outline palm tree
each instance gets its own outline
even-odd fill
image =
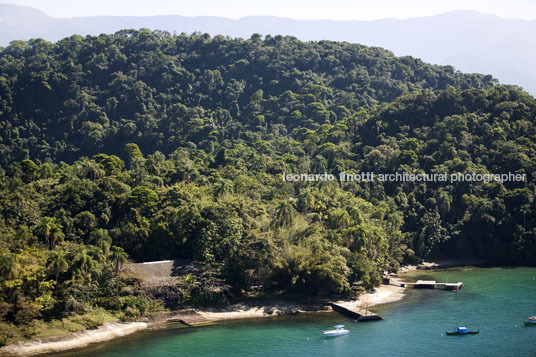
[[[111,259],[114,264],[115,268],[115,273],[118,274],[119,270],[120,270],[122,265],[126,262],[128,257],[127,253],[123,250],[123,248],[115,246],[111,246]]]
[[[275,216],[273,222],[274,225],[278,227],[289,226],[291,225],[294,219],[296,212],[294,208],[290,202],[286,200],[282,200],[276,210]]]
[[[36,233],[44,238],[45,241],[48,247],[49,244],[49,238],[55,224],[55,218],[49,217],[42,217],[39,223],[36,228]]]
[[[88,245],[86,249],[88,255],[92,258],[94,262],[100,264],[104,263],[107,257],[103,252],[103,251],[100,247],[93,245]]]
[[[61,273],[66,272],[68,268],[68,264],[65,259],[65,255],[63,251],[59,250],[60,251],[54,251],[49,257],[47,261],[47,269],[55,275],[55,281],[58,282],[59,276]]]
[[[50,249],[53,250],[55,249],[58,243],[63,241],[65,237],[65,235],[62,230],[63,227],[61,225],[54,223],[52,227],[52,229],[50,233]]]
[[[90,243],[100,248],[102,252],[102,254],[107,258],[110,252],[110,247],[112,244],[112,240],[107,230],[105,229],[98,229],[90,233]]]
[[[87,158],[83,158],[79,160],[79,164],[78,169],[80,176],[84,178],[88,178],[92,180],[99,179],[105,177],[106,173],[96,162],[92,161]]]
[[[21,225],[17,230],[15,234],[16,239],[17,243],[22,245],[22,247],[25,247],[28,242],[31,241],[34,236],[30,230],[27,225]]]
[[[365,247],[368,242],[367,237],[367,230],[364,225],[360,225],[356,226],[352,226],[344,231],[344,235],[347,240],[348,247],[355,251],[361,251]]]
[[[75,258],[74,265],[73,275],[73,279],[83,278],[84,279],[91,280],[91,273],[95,266],[95,262],[91,256],[88,253],[86,249],[80,251]]]
[[[328,213],[328,218],[327,225],[329,229],[345,229],[349,226],[350,222],[350,217],[348,213],[345,209],[331,209]]]
[[[303,213],[307,214],[310,209],[314,208],[315,204],[315,198],[313,194],[310,189],[304,189],[300,194],[298,198],[298,205],[299,209],[301,209]]]

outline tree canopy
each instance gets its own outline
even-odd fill
[[[247,40],[197,34],[173,36],[165,32],[124,30],[112,35],[67,38],[54,44],[42,40],[18,41],[0,51],[0,316],[11,324],[24,325],[37,318],[56,318],[103,308],[128,320],[157,307],[155,292],[142,288],[137,280],[121,272],[128,258],[135,261],[186,259],[195,262],[197,269],[176,279],[172,295],[182,304],[226,298],[227,291],[239,296],[260,285],[278,292],[305,294],[353,294],[379,285],[383,270],[397,270],[401,264],[441,255],[482,259],[495,264],[534,264],[536,257],[535,167],[536,159],[536,100],[518,88],[498,85],[490,76],[457,73],[451,66],[432,66],[410,57],[397,57],[384,49],[326,41],[303,43],[292,37],[254,36]],[[283,180],[283,173],[329,173],[336,176],[340,173],[500,173],[525,174],[526,181],[392,182],[388,181],[304,182]]]

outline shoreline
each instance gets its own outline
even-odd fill
[[[379,305],[387,304],[397,302],[403,299],[406,295],[405,288],[400,287],[392,285],[382,285],[376,288],[375,288],[373,292],[369,292],[361,295],[357,299],[353,300],[345,300],[337,302],[346,306],[359,308],[363,309],[367,309],[375,307]]]
[[[214,322],[228,320],[271,317],[286,315],[291,315],[301,313],[324,312],[332,311],[323,304],[311,304],[299,303],[282,299],[267,299],[257,302],[249,302],[234,304],[226,306],[201,309],[195,309],[196,313],[209,322]]]
[[[463,267],[480,266],[487,267],[488,265],[485,261],[481,260],[466,260],[444,259],[438,259],[436,260],[428,261],[424,261],[417,265],[408,265],[401,267],[397,275],[404,274],[412,272],[419,270],[436,270]]]
[[[71,333],[65,335],[40,339],[33,339],[28,341],[11,344],[0,348],[0,356],[30,356],[47,353],[56,352],[60,352],[77,348],[82,348],[92,343],[108,341],[118,337],[122,337],[147,328],[148,324],[145,322],[131,322],[127,323],[106,323],[95,329]]]
[[[209,325],[221,321],[272,317],[305,313],[332,313],[333,311],[328,302],[307,304],[279,299],[268,299],[255,302],[254,301],[223,306],[198,309],[188,309],[170,312],[153,317],[150,321],[142,322],[118,323],[107,323],[93,330],[86,330],[48,338],[41,338],[18,342],[0,348],[0,356],[30,356],[55,352],[61,352],[73,349],[85,347],[93,343],[103,342],[128,335],[148,328],[153,329],[163,328],[167,323],[172,322],[174,316],[182,316],[183,312],[199,315],[204,321],[196,326]],[[359,305],[366,300],[368,307],[399,301],[405,297],[404,288],[388,285],[382,285],[374,290],[374,292],[364,294],[357,300],[346,300],[338,303]]]
[[[158,329],[173,321],[181,321],[181,316],[185,312],[199,316],[203,321],[196,326],[201,326],[214,323],[219,321],[291,315],[301,313],[326,312],[332,312],[329,302],[317,303],[300,303],[277,298],[268,298],[257,301],[251,301],[229,305],[173,311],[158,315],[143,322],[115,323],[107,323],[93,330],[88,330],[42,339],[34,339],[23,342],[18,342],[0,348],[0,356],[29,356],[40,354],[65,351],[77,348],[82,348],[92,343],[102,342],[128,335],[147,328]],[[360,295],[358,299],[343,300],[337,301],[338,304],[364,309],[368,309],[376,306],[400,301],[406,296],[404,288],[392,285],[381,285],[370,292]],[[425,262],[418,265],[411,265],[402,267],[397,275],[401,275],[418,270],[432,270],[476,265],[482,262],[470,262],[450,260]]]

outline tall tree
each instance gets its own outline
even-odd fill
[[[60,274],[67,271],[69,266],[67,261],[65,258],[65,251],[59,250],[51,253],[47,261],[47,268],[53,275],[54,273],[56,283],[58,282]]]

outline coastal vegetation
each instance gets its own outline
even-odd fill
[[[131,320],[164,309],[157,292],[123,269],[128,259],[136,262],[171,259],[190,259],[195,269],[175,278],[165,292],[181,306],[213,301],[224,301],[247,294],[256,286],[275,293],[353,295],[381,284],[381,272],[437,255],[482,259],[495,264],[534,264],[536,257],[535,167],[536,159],[536,100],[520,88],[500,85],[490,76],[460,73],[448,66],[433,66],[411,57],[396,57],[385,49],[326,41],[304,43],[292,37],[255,35],[247,40],[202,34],[174,35],[164,32],[124,30],[112,35],[66,38],[54,44],[43,40],[17,41],[0,50],[0,331],[6,341],[22,334],[32,336],[42,321],[93,327],[112,319]],[[355,175],[361,172],[430,174],[525,174],[523,181],[390,182],[284,181],[283,173]]]

